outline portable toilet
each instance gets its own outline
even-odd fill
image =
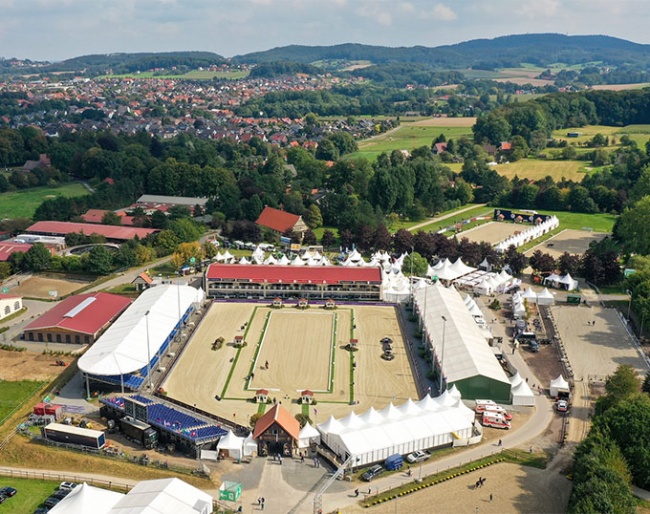
[[[384,466],[387,470],[391,471],[400,469],[403,465],[404,461],[403,462],[403,457],[399,454],[393,454],[386,459]]]

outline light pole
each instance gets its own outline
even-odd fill
[[[447,318],[444,316],[440,316],[443,321],[442,342],[441,355],[439,361],[440,382],[439,391],[439,395],[442,394],[443,382],[443,370],[444,350],[445,346],[446,326]]]
[[[150,311],[145,312],[146,329],[147,351],[147,372],[148,378],[149,388],[150,392],[152,388],[151,371],[151,364],[150,347],[149,328],[148,317]]]
[[[628,306],[626,319],[629,321],[630,319],[630,312],[631,308],[632,294],[630,290],[629,289],[625,291],[629,296]]]

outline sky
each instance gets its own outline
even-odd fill
[[[292,44],[309,45],[327,45],[354,43],[388,46],[439,46],[479,38],[491,38],[512,34],[552,32],[571,35],[604,34],[646,44],[650,43],[650,0],[382,0],[0,0],[0,56],[55,61],[82,55],[122,52],[209,51],[228,57]]]

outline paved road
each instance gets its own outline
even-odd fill
[[[456,211],[440,216],[432,218],[428,218],[427,220],[417,224],[407,229],[409,231],[414,231],[420,228],[436,222],[455,217],[463,213],[478,207],[485,206],[487,204],[472,204],[472,205]]]

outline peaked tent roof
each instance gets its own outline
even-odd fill
[[[86,514],[90,512],[97,514],[104,514],[110,512],[111,508],[119,502],[125,495],[123,494],[88,485],[86,482],[73,489],[61,502],[48,511],[53,514]]]
[[[264,209],[258,218],[256,224],[269,228],[275,231],[283,233],[293,228],[300,219],[300,216],[267,206]]]
[[[196,488],[177,478],[168,478],[164,479],[141,481],[108,512],[112,514],[186,514],[201,513],[212,508],[213,498],[208,494]],[[85,512],[96,512],[95,510]]]
[[[277,402],[273,407],[258,420],[255,425],[253,436],[256,439],[270,427],[275,422],[295,440],[299,440],[300,427],[299,422],[284,408]]]

